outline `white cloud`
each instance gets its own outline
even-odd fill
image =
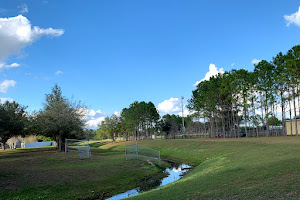
[[[284,19],[285,19],[288,27],[290,24],[294,24],[298,26],[300,26],[300,6],[298,10],[298,11],[290,15],[284,15]]]
[[[166,100],[158,104],[158,108],[159,112],[166,113],[170,113],[180,111],[180,100],[177,98],[171,98],[168,100]]]
[[[0,98],[0,103],[3,103],[7,101],[12,102],[13,102],[13,99],[8,97],[9,98]]]
[[[5,80],[1,83],[0,84],[0,92],[2,93],[6,93],[9,87],[14,87],[16,83],[16,81],[12,80]]]
[[[55,72],[56,75],[60,75],[64,73],[65,72],[59,70]]]
[[[231,67],[235,66],[235,62],[234,61],[231,65]]]
[[[254,65],[256,65],[262,60],[259,60],[255,58],[250,62]]]
[[[101,110],[98,110],[96,111],[92,109],[86,114],[90,117],[93,117],[98,114],[101,114],[102,113]]]
[[[96,111],[92,110],[90,110],[88,114],[88,115],[92,117],[96,115]]]
[[[20,6],[18,7],[21,9],[20,12],[22,14],[30,12],[29,11],[27,4],[23,3],[25,4],[23,4]]]
[[[220,73],[223,74],[224,72],[223,68],[218,69],[215,65],[216,64],[212,64],[212,62],[209,66],[209,72],[207,72],[205,76],[202,80],[198,81],[193,85],[196,86],[201,82],[205,80],[209,80],[210,78],[211,77],[216,75]]]
[[[94,128],[98,126],[101,122],[105,120],[105,118],[106,117],[102,116],[94,119],[89,120],[86,122],[86,126],[90,127],[94,127]]]
[[[91,110],[84,108],[85,115],[84,119],[86,120],[86,127],[93,128],[97,128],[100,123],[106,119],[104,118],[108,115],[105,113],[104,114],[101,110],[97,110],[89,109]]]
[[[56,29],[50,28],[44,29],[37,26],[32,27],[30,22],[25,16],[19,15],[15,17],[4,18],[0,18],[0,60],[4,60],[10,55],[19,53],[21,49],[31,44],[36,40],[45,35],[56,37],[58,37],[65,33],[63,29]]]
[[[0,63],[0,69],[4,69],[15,68],[20,66],[21,65],[17,63],[13,63],[9,65],[8,65],[5,63]]]
[[[184,118],[185,117],[194,113],[195,113],[195,111],[191,111],[187,109],[184,109],[183,114],[184,114]],[[182,116],[182,112],[178,112],[178,115],[181,116]]]
[[[114,115],[115,115],[119,117],[120,116],[120,112],[116,111],[115,110]]]

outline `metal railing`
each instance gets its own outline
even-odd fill
[[[145,161],[161,166],[161,162],[160,151],[144,146],[140,145],[137,143],[135,144],[129,145],[125,145],[125,156],[126,160],[133,160],[133,159]]]

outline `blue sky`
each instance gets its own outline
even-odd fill
[[[190,98],[195,83],[217,72],[242,68],[253,70],[253,60],[270,60],[280,51],[285,52],[293,46],[299,44],[300,34],[300,1],[293,0],[283,1],[259,0],[235,1],[203,1],[129,0],[76,1],[44,0],[14,0],[6,1],[0,0],[0,99],[8,98],[28,106],[29,111],[40,109],[46,93],[50,92],[55,83],[59,85],[66,97],[85,102],[89,109],[90,126],[94,126],[102,120],[104,116],[119,112],[134,101],[151,101],[160,109],[160,114],[180,112],[180,97]]]

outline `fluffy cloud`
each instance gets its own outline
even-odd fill
[[[56,29],[50,28],[44,29],[37,26],[32,26],[29,20],[25,16],[19,15],[15,17],[5,18],[0,18],[0,60],[4,60],[10,55],[19,53],[21,49],[31,44],[35,41],[41,37],[45,35],[50,36],[57,37],[61,36],[65,31],[61,29]]]
[[[17,63],[13,63],[9,65],[8,65],[4,63],[0,63],[0,69],[4,69],[15,68],[20,66],[21,65]]]
[[[100,111],[102,110],[96,110],[98,111],[92,110],[91,109],[88,113],[88,116],[93,117],[98,113],[99,114],[103,113]]]
[[[30,12],[29,11],[28,7],[25,3],[20,6],[18,7],[21,9],[20,12],[22,14]]]
[[[91,119],[86,122],[86,126],[93,128],[97,127],[101,122],[105,120],[105,118],[103,115],[102,117],[94,118],[96,119]]]
[[[166,100],[158,104],[158,108],[159,112],[166,113],[170,113],[180,111],[180,100],[177,98],[171,98],[168,100]]]
[[[0,98],[0,103],[3,103],[7,101],[12,102],[14,100],[11,98]]]
[[[223,74],[224,72],[223,68],[218,69],[215,65],[216,64],[212,64],[212,62],[209,66],[209,72],[207,72],[205,76],[202,80],[198,81],[193,85],[196,86],[201,82],[205,80],[209,80],[210,78],[211,77],[216,75],[220,73]]]
[[[298,10],[298,11],[290,15],[284,15],[284,19],[285,19],[288,27],[290,24],[294,24],[298,26],[300,26],[300,6]]]
[[[120,112],[116,111],[115,110],[114,115],[115,115],[119,117],[120,116]]]
[[[60,75],[64,73],[65,72],[59,70],[55,72],[56,75]]]
[[[101,110],[97,110],[89,109],[91,110],[85,109],[85,113],[86,127],[91,128],[97,128],[100,123],[106,119],[104,118],[108,115],[105,113],[104,114]]]
[[[254,65],[256,65],[262,60],[259,60],[255,58],[250,62]]]
[[[183,114],[184,114],[184,118],[185,117],[194,113],[195,113],[195,111],[191,111],[187,109],[184,109]],[[178,115],[181,116],[182,116],[182,112],[179,112]]]
[[[6,93],[9,87],[14,87],[16,83],[16,81],[12,80],[5,80],[1,83],[0,84],[0,92],[2,93]]]

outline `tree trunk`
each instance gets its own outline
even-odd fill
[[[223,138],[225,138],[225,125],[224,118],[224,114],[223,113],[224,113],[223,111],[221,116],[222,116],[222,127],[223,131],[222,129],[223,133]]]
[[[244,117],[245,127],[245,131],[246,137],[248,137],[247,128],[247,115],[246,110],[245,99],[244,101]]]
[[[135,139],[138,140],[138,138],[137,127],[135,130]]]
[[[298,113],[300,117],[300,95],[298,93]],[[298,90],[300,94],[300,92],[298,86],[297,87],[297,92]]]
[[[273,121],[274,117],[274,115],[273,102],[271,105],[271,125],[272,123],[271,127],[270,136],[274,136],[274,132],[273,128],[274,124],[274,119]]]
[[[282,134],[283,136],[287,136],[286,128],[285,115],[285,107],[283,97],[283,90],[281,89],[280,93],[281,101],[282,117]]]
[[[253,117],[253,136],[257,135],[255,136],[258,137],[258,129],[256,119],[256,113],[254,105],[254,101],[252,98],[252,103]]]
[[[61,152],[62,150],[62,139],[61,132],[58,137],[58,152]]]
[[[219,129],[218,122],[216,118],[216,116],[214,119],[216,128],[215,129],[216,133],[215,131],[215,137],[219,137]]]
[[[5,150],[5,146],[4,143],[0,143],[1,145],[1,149],[4,150]]]
[[[290,124],[291,136],[293,136],[292,127],[292,112],[291,103],[291,99],[290,96],[288,102],[289,100],[289,108],[290,120]]]
[[[237,110],[237,124],[238,128],[237,126],[237,133],[239,139],[240,137],[240,124],[239,120],[238,109]]]
[[[204,118],[204,130],[205,138],[207,134],[206,133],[206,126],[205,115]]]
[[[213,123],[214,125],[213,118],[214,117],[210,116],[210,127],[211,125],[210,130],[210,138],[213,138],[213,132],[214,130]]]
[[[295,97],[296,99],[295,95],[296,97],[295,92],[295,88],[291,88],[293,89],[293,98],[294,110],[295,122],[296,136],[298,136],[297,121],[296,106],[296,102]]]
[[[232,119],[233,125],[232,123],[234,135],[235,139],[237,136],[235,126],[236,122],[235,124],[235,118],[234,107],[232,104],[232,108],[230,109],[232,109],[231,114],[232,112]]]
[[[239,117],[237,113],[237,136],[239,139],[241,134],[240,133],[240,126]]]
[[[268,137],[270,132],[269,131],[269,121],[268,117],[269,119],[268,110],[268,104],[267,93],[266,96],[266,100],[265,111],[266,117],[265,115],[266,119],[266,127],[267,137]]]
[[[267,136],[266,135],[264,127],[264,120],[263,109],[262,96],[261,98],[261,102],[260,100],[261,106],[261,118],[262,124],[263,136]]]

